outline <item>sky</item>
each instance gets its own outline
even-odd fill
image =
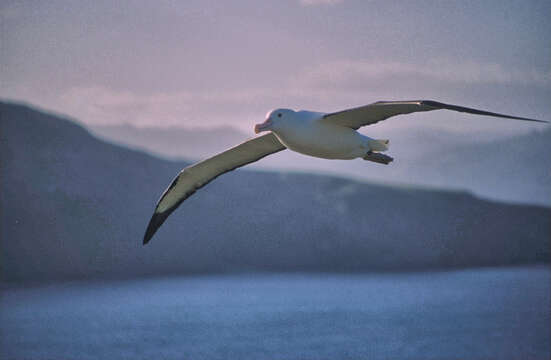
[[[0,98],[22,101],[73,117],[88,125],[127,123],[138,126],[218,127],[230,125],[252,134],[254,124],[262,121],[270,109],[281,107],[330,112],[382,100],[431,99],[534,118],[551,119],[551,1],[378,1],[374,0],[184,1],[4,1],[0,4]],[[418,120],[423,126],[461,132],[494,131],[504,135],[536,129],[537,125],[490,119],[480,120],[460,114],[446,114],[444,122],[442,112],[389,121],[379,126],[381,130],[417,126],[413,120]]]

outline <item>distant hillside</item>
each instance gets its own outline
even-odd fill
[[[396,158],[391,166],[385,167],[359,160],[351,161],[335,161],[319,160],[289,152],[283,152],[252,165],[258,168],[283,169],[332,173],[363,180],[399,184],[413,184],[438,187],[444,189],[468,190],[482,197],[512,202],[551,206],[551,126],[540,125],[540,131],[500,140],[491,140],[490,134],[465,135],[426,128],[421,123],[419,127],[381,131],[376,127],[369,127],[362,130],[370,135],[392,139],[389,154]],[[228,148],[251,136],[230,128],[220,128],[212,130],[137,128],[128,125],[93,127],[93,132],[109,140],[173,158],[202,159]]]
[[[480,200],[466,193],[437,191],[371,185],[328,176],[238,170],[219,178],[185,202],[162,227],[150,245],[143,247],[140,240],[160,193],[185,163],[162,160],[149,155],[100,141],[75,123],[20,105],[0,103],[0,229],[1,275],[4,280],[58,279],[116,275],[133,276],[146,274],[267,270],[290,271],[344,271],[405,270],[441,267],[499,265],[550,261],[551,208],[511,205]]]
[[[172,127],[173,128],[155,128],[151,127],[141,128],[126,124],[127,125],[107,125],[90,127],[91,132],[101,138],[112,141],[137,149],[146,150],[158,155],[171,158],[202,159],[224,150],[239,143],[252,136],[251,134],[244,134],[234,128],[230,127],[212,129],[192,129]]]
[[[546,130],[503,140],[465,146],[455,146],[448,151],[437,156],[427,157],[425,161],[419,163],[414,173],[420,176],[432,168],[431,183],[439,186],[462,187],[474,189],[480,194],[489,194],[512,201],[551,205],[551,128],[547,126]]]

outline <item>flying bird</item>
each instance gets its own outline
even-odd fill
[[[147,244],[157,230],[174,210],[186,199],[218,176],[277,152],[288,149],[310,156],[327,159],[353,159],[358,158],[382,164],[389,164],[394,158],[381,153],[388,149],[390,140],[373,139],[356,131],[361,127],[374,124],[380,121],[399,115],[445,109],[479,115],[546,123],[545,121],[502,114],[428,100],[417,100],[413,101],[381,101],[363,106],[332,113],[304,111],[296,111],[289,109],[277,109],[269,112],[265,121],[255,126],[255,133],[269,131],[269,133],[255,137],[212,157],[184,168],[176,177],[160,197],[143,239],[143,245]]]

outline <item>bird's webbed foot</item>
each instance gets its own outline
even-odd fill
[[[362,159],[366,160],[387,165],[394,160],[393,158],[387,155],[381,153],[377,153],[372,151],[369,151]]]

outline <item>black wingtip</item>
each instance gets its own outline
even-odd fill
[[[442,109],[446,109],[461,112],[470,113],[472,114],[490,116],[504,118],[520,120],[535,122],[544,123],[549,123],[549,121],[529,118],[515,116],[497,113],[492,112],[488,111],[465,107],[456,105],[447,104],[431,100],[421,100],[420,103],[424,105]]]
[[[146,245],[151,239],[159,227],[163,224],[166,219],[170,214],[169,210],[165,212],[159,213],[155,212],[151,218],[145,233],[143,240],[143,245]]]

